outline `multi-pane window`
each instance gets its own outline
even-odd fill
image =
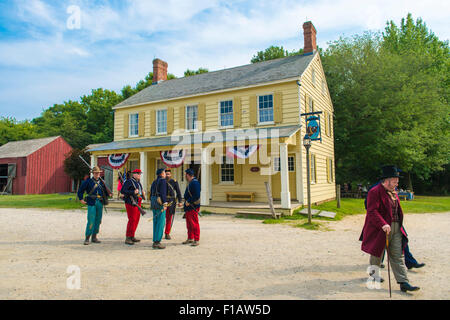
[[[223,162],[221,165],[221,182],[234,182],[234,163],[229,161],[227,161],[226,157],[223,158]]]
[[[138,113],[134,114],[130,114],[129,117],[129,136],[132,137],[138,136],[139,134],[138,126],[139,122],[139,117]]]
[[[157,128],[156,132],[159,134],[167,133],[167,110],[157,110],[157,113],[156,118],[157,116],[156,123]]]
[[[232,100],[228,100],[226,101],[221,101],[220,104],[220,123],[221,127],[228,127],[233,126],[233,105]]]
[[[328,136],[331,136],[332,130],[332,114],[328,112],[327,115],[328,119],[327,120],[327,126]]]
[[[332,158],[328,158],[326,159],[327,163],[327,180],[329,183],[333,182],[334,178],[333,173],[333,160]]]
[[[310,179],[311,183],[316,183],[317,179],[316,178],[316,156],[314,154],[310,154]]]
[[[186,126],[187,130],[196,130],[197,128],[198,113],[198,109],[196,105],[192,106],[187,106],[186,109]]]
[[[273,95],[262,95],[264,96],[259,96],[258,106],[259,114],[259,122],[262,123],[269,122],[273,122],[274,118],[273,111]]]
[[[288,159],[288,171],[291,172],[295,171],[295,160],[294,156],[289,156]],[[275,172],[279,172],[281,170],[280,163],[280,157],[275,157],[273,161],[274,170]]]

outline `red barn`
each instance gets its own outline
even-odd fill
[[[0,147],[0,193],[5,192],[12,194],[44,194],[70,192],[72,180],[64,171],[64,161],[68,152],[72,150],[71,146],[60,136],[38,139],[10,142]]]

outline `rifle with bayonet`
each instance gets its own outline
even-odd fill
[[[104,192],[102,192],[104,208],[105,208],[105,212],[107,212],[106,207],[106,206],[108,203],[108,195],[112,195],[112,193],[107,186],[104,180],[103,180],[100,175],[99,178],[105,188],[107,194],[104,194]],[[79,157],[83,162],[90,170],[91,173],[93,169],[80,154]]]
[[[135,195],[130,195],[130,197],[131,205],[137,207],[142,216],[143,216],[147,213],[138,203],[137,198],[136,200]],[[119,171],[119,177],[121,180],[122,184],[124,184],[124,181],[123,177]],[[144,194],[143,196],[143,200],[145,200]]]

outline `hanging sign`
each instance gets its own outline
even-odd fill
[[[119,169],[124,166],[124,165],[128,159],[130,154],[113,154],[109,156],[108,157],[108,162],[110,166],[114,169]]]
[[[227,147],[226,153],[228,157],[233,158],[238,158],[245,159],[250,157],[253,153],[259,149],[259,145],[252,145],[248,146],[241,146]]]
[[[186,151],[184,150],[180,150],[176,151],[161,151],[160,154],[161,159],[165,165],[169,167],[174,168],[181,166],[183,164],[186,153]]]
[[[313,116],[306,117],[306,133],[312,141],[319,140],[321,140],[320,120],[320,116],[313,115]]]

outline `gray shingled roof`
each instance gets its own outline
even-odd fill
[[[53,136],[55,137],[50,137],[37,139],[9,142],[0,147],[0,158],[8,158],[25,157],[40,149],[51,142],[58,138],[60,136]]]
[[[166,146],[171,147],[178,145],[184,145],[194,143],[208,143],[230,141],[240,141],[246,139],[259,137],[259,130],[268,130],[269,137],[263,136],[267,138],[286,137],[290,137],[300,129],[300,125],[289,125],[291,126],[275,127],[255,128],[220,131],[197,133],[175,136],[169,136],[150,138],[116,141],[110,143],[106,143],[94,148],[88,150],[89,152],[96,151],[123,150],[129,149]],[[270,131],[274,129],[278,131]],[[185,137],[190,136],[190,138]]]
[[[211,92],[219,90],[243,87],[301,76],[309,64],[316,54],[311,54],[307,55],[299,55],[256,63],[192,76],[164,81],[146,88],[118,104],[114,108],[151,102],[198,94]]]

